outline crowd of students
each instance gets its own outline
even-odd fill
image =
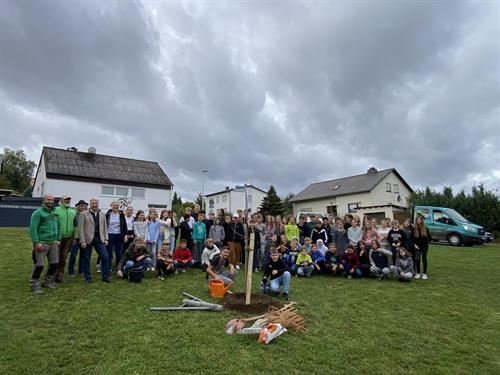
[[[199,268],[206,273],[206,278],[222,279],[226,285],[233,281],[245,258],[246,252],[241,249],[252,249],[254,254],[251,269],[255,272],[263,272],[261,292],[283,292],[283,298],[288,299],[291,276],[308,278],[320,274],[353,278],[370,277],[387,278],[392,274],[397,280],[427,279],[427,254],[431,235],[420,215],[413,224],[409,218],[402,225],[396,220],[384,219],[379,222],[375,219],[348,214],[343,217],[300,216],[297,224],[294,217],[264,216],[259,213],[251,215],[244,211],[231,215],[221,210],[207,215],[196,205],[194,212],[188,207],[179,221],[174,211],[150,209],[147,214],[141,210],[134,213],[132,206],[121,212],[119,202],[113,202],[106,213],[100,210],[98,199],[90,199],[90,206],[82,199],[71,209],[71,197],[63,196],[58,207],[54,209],[52,196],[46,194],[42,207],[33,213],[30,228],[30,235],[34,245],[33,254],[34,267],[30,279],[32,291],[37,294],[43,293],[42,288],[54,289],[54,282],[62,282],[69,254],[68,275],[82,274],[85,283],[92,283],[90,264],[93,248],[98,253],[97,268],[104,282],[110,282],[114,257],[116,276],[126,278],[131,270],[154,271],[162,281],[170,274],[184,273],[188,267]],[[45,258],[49,258],[49,268],[43,281],[39,281]],[[74,272],[77,257],[79,261],[78,271]]]

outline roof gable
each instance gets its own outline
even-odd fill
[[[411,188],[394,168],[390,169],[388,169],[365,174],[330,180],[311,184],[290,200],[293,202],[346,195],[361,193],[370,191],[393,171],[396,175],[411,192]]]
[[[169,178],[157,162],[138,160],[106,155],[44,147],[42,151],[46,172],[47,178],[85,180],[113,183],[118,183],[167,188],[171,188],[173,184]]]

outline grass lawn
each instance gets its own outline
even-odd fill
[[[433,374],[500,374],[500,245],[466,248],[453,248],[446,246],[432,246],[430,250],[429,280],[400,283],[393,280],[349,280],[342,278],[317,277],[292,280],[290,299],[298,303],[298,311],[305,317],[309,330],[307,334],[286,333],[267,346],[258,345],[255,336],[227,335],[223,329],[228,320],[240,315],[231,312],[217,313],[208,312],[154,313],[149,311],[150,306],[175,306],[180,304],[182,290],[210,301],[201,271],[195,270],[160,282],[150,273],[141,285],[115,279],[108,286],[94,277],[94,284],[85,287],[81,278],[67,279],[56,291],[40,296],[31,295],[27,278],[32,267],[30,244],[26,229],[0,228],[0,339],[0,373],[73,374],[144,374],[167,373],[216,374],[304,373]],[[259,276],[254,275],[254,291],[258,291]],[[236,289],[242,289],[243,279],[239,276]]]

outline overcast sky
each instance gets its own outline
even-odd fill
[[[450,185],[467,189],[480,182],[492,189],[500,187],[500,1],[324,1],[166,2],[104,1],[54,1],[0,0],[0,148],[22,149],[37,163],[42,146],[87,148],[94,145],[99,153],[158,161],[175,184],[175,189],[184,198],[193,199],[201,189],[202,170],[208,170],[205,193],[217,191],[228,185],[251,183],[266,190],[273,183],[280,194],[297,193],[311,182],[364,173],[371,165],[381,169],[395,167],[413,187]]]

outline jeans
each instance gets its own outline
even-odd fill
[[[109,234],[109,238],[107,247],[107,251],[109,260],[109,268],[111,272],[112,265],[113,253],[113,248],[115,251],[115,259],[116,257],[115,263],[117,267],[120,261],[123,254],[124,238],[124,236],[120,234]],[[103,266],[101,263],[101,267]]]
[[[94,238],[90,244],[88,244],[84,250],[84,258],[83,267],[84,279],[88,281],[92,279],[92,274],[91,276],[90,269],[91,257],[93,248],[95,248],[99,255],[100,256],[101,264],[102,280],[109,280],[110,272],[110,263],[108,253],[106,248],[104,244],[98,237],[94,237]]]
[[[146,245],[152,256],[153,264],[154,266],[156,262],[156,256],[157,252],[156,251],[157,245],[156,241],[148,241]]]
[[[176,241],[175,234],[169,236],[169,240],[170,250],[173,251],[176,249]]]
[[[413,277],[413,272],[404,272],[402,276],[401,274],[402,270],[400,267],[392,266],[391,265],[390,269],[398,279],[406,281],[410,281]]]
[[[70,275],[75,273],[74,266],[75,266],[76,258],[79,252],[78,274],[82,274],[83,272],[83,266],[85,251],[80,249],[80,245],[77,243],[71,247],[71,250],[68,265],[68,274],[71,274]]]
[[[224,281],[224,285],[226,286],[233,282],[234,279],[236,275],[236,270],[235,273],[231,275],[228,271],[225,271],[217,275],[219,279],[223,280]],[[210,279],[213,279],[211,276]]]
[[[282,274],[282,275],[277,278],[270,280],[270,288],[272,292],[278,293],[280,290],[280,286],[283,285],[283,291],[284,293],[288,293],[291,276],[290,272],[286,271]]]
[[[173,263],[176,268],[181,269],[189,268],[189,267],[193,266],[194,262],[193,260],[190,261],[186,263],[182,262],[181,262],[174,260]]]
[[[297,270],[297,275],[301,277],[311,277],[312,274],[314,270],[314,266],[312,265],[311,265],[304,266],[299,266]]]
[[[423,273],[427,275],[427,262],[428,246],[423,246],[419,248],[421,249],[416,249],[415,254],[415,259],[416,269],[417,273],[420,273],[421,268],[420,267],[421,260],[422,258],[423,268]]]
[[[359,278],[362,277],[362,272],[360,268],[356,268],[354,272],[353,273],[349,272],[351,271],[351,267],[347,264],[346,263],[344,267],[345,269],[346,276],[350,276],[348,275],[354,276]]]
[[[126,261],[126,262],[123,268],[123,274],[125,277],[128,273],[129,269],[134,268],[139,268],[144,271],[148,268],[152,267],[153,263],[151,257],[147,257],[142,259],[142,260],[138,262],[134,262],[131,260]]]
[[[165,239],[164,235],[160,230],[160,234],[157,242],[156,251],[157,255],[160,252],[163,244],[164,239]]]
[[[375,276],[386,277],[390,274],[390,268],[388,267],[381,268],[376,266],[372,266],[370,269],[371,274]]]
[[[193,257],[194,263],[201,263],[201,257],[203,252],[204,246],[204,241],[201,241],[197,240],[194,242],[194,246]]]

